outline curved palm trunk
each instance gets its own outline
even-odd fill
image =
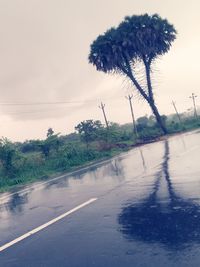
[[[151,81],[151,76],[150,74],[151,70],[150,66],[151,64],[151,60],[149,60],[147,61],[144,57],[143,60],[145,67],[146,72],[146,76],[148,91],[148,98],[146,99],[150,106],[152,110],[154,115],[155,115],[157,122],[162,130],[164,134],[167,134],[167,130],[165,125],[164,124],[157,108],[154,101],[153,91]]]
[[[144,57],[143,60],[145,67],[147,84],[148,92],[145,91],[138,82],[134,76],[131,66],[126,56],[124,55],[125,62],[126,64],[126,68],[123,67],[125,66],[120,66],[120,68],[124,73],[126,75],[129,77],[139,92],[142,96],[148,103],[150,106],[152,111],[156,118],[158,124],[162,130],[164,134],[167,134],[168,132],[165,125],[164,124],[157,108],[154,101],[153,91],[152,89],[150,72],[151,70],[150,66],[151,64],[151,60],[149,60],[147,61]]]
[[[149,100],[148,102],[152,110],[152,111],[156,118],[157,122],[162,130],[164,134],[167,134],[168,132],[165,125],[164,124],[157,108],[153,100]]]

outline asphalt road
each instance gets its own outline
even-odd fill
[[[142,146],[113,159],[69,176],[64,176],[49,182],[35,184],[15,194],[9,194],[0,195],[0,266],[5,267],[88,267],[92,266],[99,267],[158,267],[186,267],[198,267],[200,263],[200,163],[199,159],[200,151],[200,130],[172,137],[167,140]]]

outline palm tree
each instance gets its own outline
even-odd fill
[[[147,14],[139,15],[140,16],[125,17],[125,20],[116,28],[112,28],[102,35],[98,36],[96,40],[91,44],[91,48],[89,56],[89,62],[96,66],[96,70],[108,73],[116,73],[124,75],[130,79],[138,92],[149,104],[156,119],[164,134],[168,132],[163,122],[155,103],[151,79],[152,65],[155,59],[169,51],[171,44],[176,39],[176,31],[172,25],[168,23],[167,19],[162,19],[159,15],[155,14],[151,16]],[[144,67],[144,72],[146,80],[146,85],[144,86],[137,80],[135,72],[137,67],[136,62],[142,63]]]

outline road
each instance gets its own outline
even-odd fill
[[[171,137],[166,140],[150,144],[137,148],[105,162],[69,175],[60,177],[48,182],[39,182],[29,186],[17,193],[0,195],[0,267],[7,267],[91,267],[125,267],[179,267],[198,267],[200,260],[200,165],[199,161],[200,149],[200,130]]]

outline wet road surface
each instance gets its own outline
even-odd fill
[[[53,267],[57,266],[76,267],[108,267],[112,266],[119,267],[150,267],[181,266],[196,267],[200,265],[200,163],[199,159],[200,151],[200,130],[172,137],[167,140],[146,145],[131,151],[104,163],[98,164],[88,170],[77,172],[73,175],[60,178],[43,184],[39,183],[27,188],[23,191],[9,196],[0,194],[0,248],[14,240],[84,203],[89,200],[94,199],[90,204],[84,206],[43,229],[5,249],[0,252],[0,267],[40,267],[44,266]]]

